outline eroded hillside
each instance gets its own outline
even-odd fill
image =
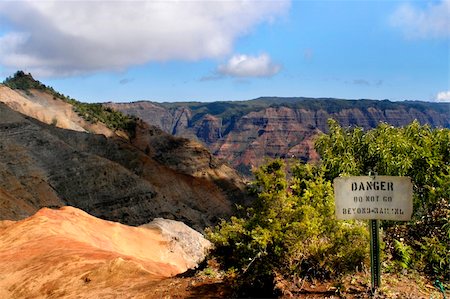
[[[71,205],[82,209],[98,217],[133,225],[145,224],[155,217],[163,217],[183,221],[199,230],[218,221],[218,219],[232,214],[235,203],[244,200],[245,184],[236,172],[212,156],[201,144],[172,136],[137,119],[132,132],[115,129],[99,121],[89,121],[74,112],[72,105],[44,89],[14,90],[0,84],[0,173],[0,218],[17,220],[31,215],[41,207]]]

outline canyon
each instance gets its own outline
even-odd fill
[[[86,105],[59,94],[44,86],[29,75],[22,73],[21,78],[34,87],[27,89],[13,89],[0,83],[0,298],[159,298],[178,293],[196,297],[204,292],[203,288],[194,286],[197,278],[182,279],[175,276],[197,268],[207,255],[212,245],[200,232],[235,213],[236,204],[248,201],[245,181],[231,168],[216,158],[200,143],[171,135],[140,120],[131,119],[110,110],[103,110],[100,105]],[[110,121],[125,120],[129,127],[113,128]],[[105,123],[92,117],[103,114],[111,116]]]
[[[381,121],[396,126],[404,126],[417,119],[421,124],[428,124],[433,127],[450,127],[450,103],[438,103],[411,101],[398,102],[371,100],[347,100],[327,98],[320,99],[267,97],[248,101],[203,103],[199,102],[160,103],[144,101],[125,103],[106,103],[107,106],[138,117],[170,134],[199,141],[209,149],[217,158],[227,161],[235,168],[247,175],[251,175],[251,169],[262,164],[266,158],[294,158],[304,161],[317,160],[318,156],[314,149],[314,141],[317,135],[328,130],[327,120],[332,118],[338,121],[343,127],[357,126],[367,129],[376,127]]]

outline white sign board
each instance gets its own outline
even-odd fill
[[[374,219],[387,220],[406,221],[411,219],[413,209],[412,205],[413,189],[410,177],[388,176],[355,176],[353,177],[339,177],[334,179],[335,206],[336,216],[338,220],[359,219]]]

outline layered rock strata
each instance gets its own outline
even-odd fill
[[[148,125],[136,137],[139,142],[135,145],[122,138],[109,138],[104,135],[63,129],[48,125],[19,113],[0,103],[0,219],[18,220],[30,215],[42,207],[72,205],[103,219],[118,221],[131,225],[140,225],[158,217],[180,220],[200,230],[215,223],[221,218],[231,214],[238,194],[242,195],[244,184],[232,170],[221,164],[215,164],[213,159],[206,152],[197,157],[193,154],[205,151],[201,147],[195,148],[188,154],[190,161],[184,161],[182,144],[186,141],[176,139],[164,133],[171,141],[166,142],[163,135],[153,135],[152,139],[167,145],[164,150],[158,149],[156,143],[144,143],[145,135],[151,133]],[[225,190],[225,186],[233,186],[232,191]]]
[[[358,126],[367,129],[376,127],[381,121],[397,126],[404,126],[417,119],[421,124],[428,124],[434,127],[450,127],[450,103],[404,102],[392,102],[388,101],[288,98],[261,98],[252,101],[204,103],[163,103],[139,102],[118,104],[114,103],[105,104],[126,113],[138,116],[148,123],[159,127],[167,133],[197,140],[206,146],[218,157],[227,161],[237,168],[248,173],[249,168],[260,165],[266,157],[294,158],[304,160],[313,160],[318,158],[313,146],[315,137],[321,132],[328,132],[327,120],[331,118],[335,119],[343,126]]]

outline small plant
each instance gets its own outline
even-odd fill
[[[396,263],[400,268],[404,269],[408,269],[412,260],[413,251],[411,247],[398,240],[394,239],[393,241],[394,247],[393,258]]]
[[[213,269],[209,267],[207,267],[201,272],[205,275],[211,277],[215,277],[217,276],[217,272]]]
[[[416,243],[420,246],[421,250],[417,252],[419,257],[419,261],[426,272],[430,274],[430,276],[442,279],[444,281],[450,281],[450,255],[449,244],[445,243],[433,236],[434,237],[423,237],[421,241]]]

